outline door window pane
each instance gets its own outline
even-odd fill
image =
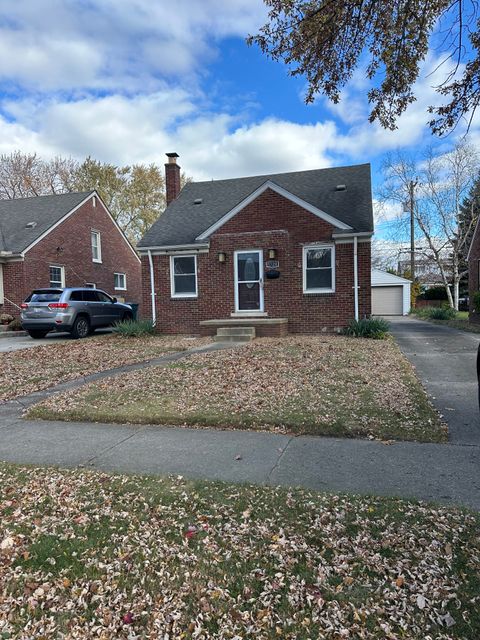
[[[260,268],[259,261],[259,253],[243,253],[237,255],[238,275],[238,282],[253,281],[258,281]]]
[[[240,311],[255,310],[260,310],[260,286],[258,282],[256,283],[238,283],[238,297],[239,309]]]

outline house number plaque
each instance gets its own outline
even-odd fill
[[[269,260],[267,261],[266,262],[266,269],[278,269],[279,267],[279,261],[277,260]]]

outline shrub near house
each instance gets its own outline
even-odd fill
[[[167,154],[170,160],[166,165],[167,209],[138,245],[142,260],[144,313],[157,320],[157,330],[165,333],[188,332],[213,334],[218,327],[240,324],[256,327],[257,335],[282,335],[287,332],[313,333],[344,327],[352,319],[371,315],[370,277],[371,271],[370,247],[373,225],[370,166],[365,165],[193,183],[188,183],[180,192],[180,168],[176,162],[177,154]]]

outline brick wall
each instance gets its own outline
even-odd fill
[[[303,245],[312,243],[332,242],[332,226],[271,190],[267,190],[211,236],[209,253],[198,254],[198,299],[172,299],[170,289],[170,256],[153,256],[155,278],[157,321],[158,331],[165,333],[198,333],[200,320],[227,318],[235,311],[234,296],[234,250],[262,249],[264,263],[268,258],[268,248],[275,248],[281,274],[279,279],[265,279],[264,292],[265,310],[271,318],[288,318],[290,333],[315,333],[344,326],[354,315],[353,268],[353,243],[337,244],[335,248],[335,293],[323,294],[304,294],[302,269]],[[371,276],[370,243],[358,242],[359,284],[359,313],[361,317],[371,313]],[[143,257],[143,303],[145,316],[151,314],[148,258]],[[226,263],[218,263],[218,252],[226,252]]]
[[[103,289],[113,296],[124,298],[127,302],[141,302],[141,265],[97,198],[95,208],[91,199],[87,202],[25,254],[25,261],[3,264],[4,295],[19,306],[32,289],[50,286],[49,273],[50,265],[65,266],[65,286],[82,286],[87,282],[95,283],[97,287]],[[92,229],[100,232],[102,263],[92,262],[91,235]],[[114,289],[114,272],[125,273],[127,290],[123,291]],[[17,316],[19,310],[5,301],[2,310]]]
[[[480,251],[480,232],[477,230],[474,235],[470,249],[468,264],[469,270],[469,317],[472,322],[480,323],[480,314],[475,311],[473,304],[473,295],[480,290],[479,275]]]

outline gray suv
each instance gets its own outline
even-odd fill
[[[37,289],[32,292],[21,306],[21,320],[22,326],[32,338],[37,339],[43,338],[50,331],[67,331],[75,338],[83,338],[98,328],[109,326],[119,321],[124,321],[133,319],[132,309],[129,305],[120,303],[102,290],[90,288],[70,288],[60,289],[51,288],[47,289]]]

